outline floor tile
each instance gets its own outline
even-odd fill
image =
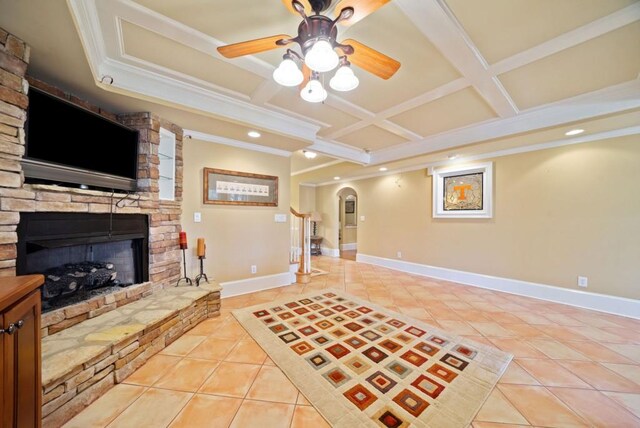
[[[531,425],[522,425],[504,424],[500,423],[484,422],[480,422],[474,421],[472,425],[472,428],[517,428],[528,427]]]
[[[298,396],[298,390],[278,367],[266,366],[262,366],[249,391],[246,396],[247,399],[252,399],[256,400],[280,402],[284,403],[295,404]]]
[[[495,388],[490,395],[480,410],[475,419],[479,421],[491,422],[507,424],[517,424],[528,425],[528,422],[504,396],[499,389]]]
[[[609,369],[626,378],[640,385],[640,365],[619,364],[607,363],[603,363],[602,365]]]
[[[629,427],[640,426],[640,420],[603,394],[597,391],[589,390],[565,388],[549,388],[549,390],[571,408],[584,419],[588,421],[595,427]]]
[[[298,395],[296,404],[300,406],[306,406],[311,405],[311,404],[302,393],[299,393]]]
[[[559,363],[597,389],[604,391],[621,392],[640,393],[640,385],[628,379],[623,377],[601,365],[599,363],[571,361],[563,361]]]
[[[506,371],[500,379],[499,383],[519,384],[524,385],[539,385],[539,382],[532,376],[514,361],[512,360]]]
[[[603,343],[603,345],[612,350],[628,358],[636,363],[640,363],[640,345],[628,344],[617,344]]]
[[[164,427],[169,424],[187,403],[193,395],[189,393],[150,388],[109,425],[109,428],[155,427]]]
[[[462,335],[480,335],[480,333],[471,326],[471,325],[464,321],[444,320],[438,319],[438,323],[439,323],[442,329],[453,334]]]
[[[207,359],[216,361],[223,360],[229,353],[237,343],[235,340],[231,340],[208,337],[192,350],[188,355],[190,358]]]
[[[159,353],[161,354],[168,355],[185,356],[189,353],[203,341],[206,339],[206,336],[188,335],[184,335],[178,339],[166,348]]]
[[[544,340],[532,339],[529,343],[534,347],[552,359],[571,360],[576,360],[591,361],[587,357],[555,340]]]
[[[634,362],[625,357],[600,344],[590,341],[575,342],[569,341],[564,344],[586,356],[594,361],[601,362],[629,364]]]
[[[211,336],[222,339],[235,340],[239,340],[248,336],[246,330],[234,319],[230,319],[232,320],[227,321],[223,326],[211,334]]]
[[[178,363],[181,359],[181,357],[157,354],[149,359],[144,365],[124,380],[124,383],[150,386]]]
[[[255,401],[251,400],[244,400],[231,425],[231,428],[245,428],[249,427],[272,428],[286,428],[290,427],[295,407],[296,406],[289,404]]]
[[[640,418],[640,394],[621,393],[609,392],[602,392],[607,396],[612,399],[632,413],[638,418]]]
[[[97,400],[89,407],[75,417],[65,425],[65,428],[92,428],[105,427],[129,406],[145,391],[146,387],[135,385],[119,384],[114,387]]]
[[[211,318],[203,321],[192,329],[185,333],[187,335],[193,335],[208,336],[220,330],[222,325],[224,324],[224,321],[219,318]]]
[[[556,428],[575,427],[584,427],[588,426],[586,422],[578,416],[545,388],[540,386],[532,386],[510,385],[505,384],[497,386],[500,390],[524,417],[533,425]]]
[[[242,398],[246,395],[259,371],[261,366],[255,365],[225,362],[221,362],[212,375],[205,381],[199,392]]]
[[[296,406],[295,409],[291,426],[290,428],[330,428],[330,426],[324,419],[317,411],[316,409],[310,406]]]
[[[240,340],[237,344],[226,357],[224,361],[245,363],[252,364],[261,364],[266,360],[267,356],[260,346],[254,340]]]
[[[592,387],[564,367],[552,360],[528,359],[516,359],[516,362],[525,370],[538,380],[540,384],[547,386],[568,387],[592,389]]]
[[[207,428],[211,427],[220,428],[225,428],[229,426],[242,402],[242,399],[202,394],[197,394],[191,399],[180,413],[170,425],[171,428]]]
[[[517,358],[543,358],[546,356],[536,349],[529,345],[528,345],[526,341],[521,339],[505,338],[499,338],[493,337],[488,339],[497,347],[512,354]]]
[[[158,388],[169,389],[188,392],[196,392],[204,382],[220,363],[215,361],[186,358],[178,363],[173,369],[168,372],[152,386]]]

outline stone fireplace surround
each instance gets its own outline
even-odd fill
[[[219,287],[173,288],[180,275],[180,251],[178,245],[181,215],[183,164],[182,151],[183,129],[150,113],[114,115],[36,79],[25,76],[31,51],[24,42],[0,28],[0,276],[16,276],[17,229],[22,212],[62,212],[144,214],[149,218],[149,282],[131,286],[115,293],[49,312],[42,317],[43,349],[61,346],[58,339],[71,335],[77,340],[88,327],[101,343],[100,353],[93,344],[89,352],[73,352],[73,346],[67,355],[61,355],[62,365],[48,365],[46,354],[43,359],[43,425],[59,426],[132,372],[149,358],[205,318],[218,315],[220,307]],[[20,162],[25,152],[25,124],[29,85],[63,98],[103,116],[140,131],[138,163],[138,198],[122,208],[111,205],[113,201],[122,198],[124,194],[40,184],[25,184]],[[176,184],[174,201],[160,201],[159,196],[159,132],[161,127],[176,134]],[[144,311],[149,307],[161,306],[167,301],[181,302],[160,311],[154,310],[145,322],[138,322],[131,328],[126,313]],[[121,316],[114,328],[118,334],[106,337],[94,325]],[[129,303],[126,311],[119,309]]]

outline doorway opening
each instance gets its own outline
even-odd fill
[[[357,193],[353,188],[348,187],[341,189],[338,193],[338,211],[339,227],[338,236],[340,256],[342,258],[355,261],[357,253],[357,239],[358,217],[358,198]]]

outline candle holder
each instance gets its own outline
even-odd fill
[[[186,281],[187,285],[192,286],[193,284],[192,280],[187,276],[186,254],[186,253],[186,248],[182,248],[183,256],[184,276],[177,280],[176,287],[178,287],[179,286],[181,281],[184,280]]]
[[[199,286],[201,280],[204,279],[208,284],[209,282],[207,275],[204,273],[203,268],[203,262],[205,258],[205,256],[199,256],[200,264],[200,272],[195,278],[196,286]]]

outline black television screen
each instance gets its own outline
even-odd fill
[[[27,163],[32,159],[37,165],[63,166],[57,170],[71,172],[76,169],[122,178],[129,182],[136,179],[137,171],[138,132],[90,111],[79,107],[53,95],[31,88],[29,94],[29,103],[26,128],[26,153]],[[98,185],[85,175],[77,179],[78,184]],[[59,181],[68,181],[73,174],[67,173]],[[113,185],[112,187],[130,189],[131,185]],[[28,168],[24,171],[28,174],[32,168]],[[51,181],[57,181],[52,176]],[[111,187],[107,183],[104,187]]]

